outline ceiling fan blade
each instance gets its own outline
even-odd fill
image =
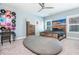
[[[45,3],[41,3],[42,5],[43,7]]]
[[[39,4],[43,9],[44,5],[45,4],[40,3]]]
[[[42,8],[38,11],[38,12],[42,11]]]
[[[44,7],[44,9],[51,9],[55,7],[53,7]]]

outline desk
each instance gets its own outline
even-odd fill
[[[16,33],[12,31],[10,32],[0,32],[1,38],[1,42],[3,46],[3,41],[4,39],[9,38],[9,42],[11,43],[11,34],[14,42],[15,41]]]

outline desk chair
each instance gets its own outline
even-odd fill
[[[8,40],[11,44],[11,31],[9,30],[2,30],[1,35],[1,43],[3,46],[3,41],[6,40]]]

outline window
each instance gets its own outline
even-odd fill
[[[79,32],[79,16],[74,16],[76,17],[70,17],[69,20],[69,31],[72,32]]]

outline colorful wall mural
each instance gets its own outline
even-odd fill
[[[54,22],[66,23],[66,19],[58,19],[60,20],[51,21]]]
[[[66,25],[66,19],[61,19],[53,21],[52,20],[52,25],[56,25],[57,24],[62,25]]]
[[[1,9],[0,12],[0,29],[4,28],[5,29],[15,30],[16,28],[16,13],[9,10]]]
[[[66,19],[61,19],[57,20],[49,21],[47,23],[47,29],[48,31],[52,31],[52,29],[53,31],[52,26],[61,25],[66,25]],[[51,22],[52,22],[52,23],[51,24]]]

